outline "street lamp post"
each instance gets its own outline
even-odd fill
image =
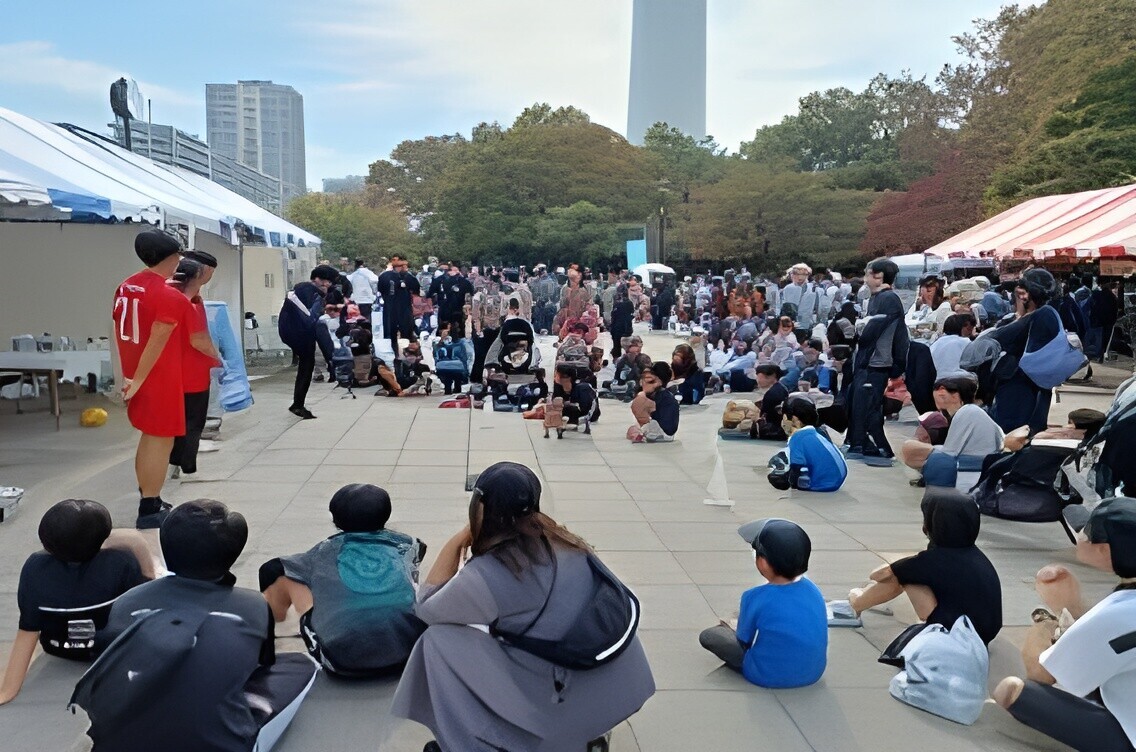
[[[665,207],[659,207],[659,262],[665,265]]]

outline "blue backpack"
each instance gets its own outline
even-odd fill
[[[459,341],[438,344],[435,351],[435,369],[439,371],[445,371],[449,372],[456,371],[464,373],[467,369],[465,361],[465,352],[463,343]]]

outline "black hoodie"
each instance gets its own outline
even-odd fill
[[[893,563],[890,569],[902,585],[923,585],[929,587],[937,600],[937,606],[927,618],[927,622],[941,624],[949,629],[961,615],[967,615],[980,636],[987,645],[1000,631],[1002,624],[1002,596],[998,574],[989,560],[975,544],[980,528],[980,518],[977,506],[965,495],[952,488],[928,488],[921,506],[924,516],[924,530],[930,540],[927,550]]]

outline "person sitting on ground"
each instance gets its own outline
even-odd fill
[[[637,361],[642,349],[643,342],[639,336],[635,335],[622,338],[621,344],[623,353],[614,361],[614,378],[608,386],[613,391],[620,392],[633,390],[633,385],[639,381],[639,373]]]
[[[807,340],[801,345],[800,349],[792,354],[782,362],[781,366],[785,371],[785,375],[780,379],[784,386],[791,392],[800,391],[804,381],[808,383],[810,389],[817,386],[819,382],[819,362],[820,356],[824,349],[823,340],[812,338]]]
[[[651,443],[672,441],[679,425],[679,405],[674,395],[666,387],[672,376],[671,367],[665,362],[659,360],[641,374],[641,391],[631,403],[631,411],[637,423],[627,430],[627,438],[634,443],[646,442]]]
[[[779,380],[781,372],[777,366],[770,364],[762,364],[755,369],[757,389],[765,390],[760,403],[760,418],[751,425],[751,438],[783,441],[787,439],[782,422],[784,405],[790,393]]]
[[[809,399],[801,397],[790,397],[784,404],[782,426],[788,436],[789,480],[790,488],[820,492],[830,492],[838,490],[846,479],[848,471],[845,459],[821,425],[816,407]]]
[[[275,654],[273,618],[269,607],[257,591],[234,587],[236,579],[230,570],[245,546],[249,531],[244,517],[217,501],[201,499],[184,502],[173,509],[160,528],[160,546],[172,575],[139,586],[119,597],[111,608],[106,628],[98,633],[99,648],[108,649],[92,671],[102,663],[122,667],[129,660],[138,660],[137,670],[169,673],[162,682],[152,682],[137,707],[122,708],[114,725],[95,713],[88,733],[99,752],[162,750],[169,752],[269,750],[288,725],[314,681],[318,668],[304,653]],[[174,618],[203,617],[191,647],[175,665],[158,666],[146,652],[153,649],[138,621],[159,618],[164,610]],[[122,698],[99,698],[96,684],[90,698],[103,706]],[[130,629],[124,640],[115,640]]]
[[[960,370],[960,361],[962,353],[971,342],[976,330],[976,323],[972,314],[952,314],[944,321],[941,335],[929,346],[936,373],[941,374],[951,373]]]
[[[757,365],[758,355],[755,351],[751,350],[744,340],[734,339],[731,343],[730,355],[725,364],[714,374],[718,382],[729,386],[732,392],[753,392],[756,386],[755,381],[747,372],[751,371]]]
[[[940,376],[935,383],[933,394],[937,408],[948,416],[949,425],[944,443],[940,447],[914,439],[906,441],[900,451],[904,462],[911,469],[922,470],[933,454],[940,453],[954,462],[943,461],[944,476],[926,479],[927,485],[952,486],[956,479],[950,476],[950,468],[969,461],[973,466],[967,469],[980,470],[983,457],[1001,452],[1005,437],[1001,429],[980,406],[973,404],[978,385],[977,379],[971,374],[961,371]]]
[[[413,612],[419,565],[426,545],[413,537],[385,528],[393,508],[387,491],[371,484],[350,484],[339,489],[331,498],[329,508],[333,523],[339,532],[301,554],[271,559],[259,568],[260,587],[277,623],[284,620],[291,606],[300,614],[300,633],[312,657],[334,674],[349,676],[379,675],[401,669],[425,626]]]
[[[438,337],[433,346],[434,366],[435,372],[442,383],[446,396],[460,391],[462,386],[469,382],[471,374],[472,358],[464,340],[454,340],[451,335],[451,326],[449,322],[441,322],[439,326]]]
[[[569,425],[579,425],[581,418],[588,417],[589,422],[594,422],[599,419],[600,413],[595,390],[585,382],[578,380],[576,368],[566,365],[556,366],[554,374],[554,386],[552,394],[553,399],[559,397],[563,398],[563,415]]]
[[[699,638],[700,644],[752,683],[767,688],[791,688],[811,685],[820,679],[826,669],[828,630],[825,600],[817,586],[805,577],[811,553],[811,540],[800,526],[787,519],[762,519],[741,526],[738,532],[754,549],[756,569],[767,582],[742,593],[736,631],[724,622],[703,631]]]
[[[469,522],[443,546],[418,595],[417,613],[429,626],[413,650],[394,696],[390,715],[419,722],[433,730],[437,740],[426,745],[425,752],[465,752],[469,750],[580,750],[636,712],[656,690],[647,660],[637,634],[611,661],[589,670],[565,669],[490,634],[489,625],[502,632],[546,640],[562,640],[596,591],[589,545],[540,511],[541,482],[528,467],[504,461],[482,471],[469,504]]]
[[[994,700],[1020,722],[1076,749],[1097,752],[1132,752],[1136,747],[1136,706],[1133,701],[1136,684],[1136,666],[1133,662],[1133,630],[1136,623],[1136,500],[1124,496],[1105,500],[1093,510],[1077,545],[1077,558],[1090,566],[1116,574],[1121,580],[1110,595],[1079,617],[1054,640],[1037,658],[1035,678],[1006,677],[993,691]],[[1039,589],[1051,609],[1078,611],[1083,609],[1076,581],[1064,567],[1050,566],[1038,573]],[[1036,660],[1022,650],[1028,666]]]
[[[94,630],[105,626],[111,602],[135,586],[153,579],[155,570],[152,554],[141,534],[131,530],[113,530],[109,511],[96,501],[68,499],[51,506],[41,519],[37,533],[45,550],[30,555],[22,568],[17,589],[18,628],[0,690],[0,705],[10,702],[20,692],[38,641],[47,654],[74,660],[91,660],[94,655],[93,644]]]
[[[1092,438],[1103,425],[1106,418],[1105,413],[1089,408],[1079,408],[1069,413],[1067,425],[1060,427],[1051,427],[1036,434],[1031,438],[1029,434],[1029,426],[1023,426],[1006,434],[1004,445],[1006,451],[1019,451],[1032,442],[1038,440],[1074,440],[1079,442]]]
[[[967,616],[984,642],[989,644],[1002,628],[1002,597],[999,577],[993,565],[976,544],[981,522],[978,507],[969,497],[953,488],[928,487],[921,504],[924,519],[923,530],[930,540],[927,549],[912,556],[878,568],[870,574],[871,583],[866,587],[852,589],[849,594],[849,605],[857,615],[868,609],[888,602],[906,592],[919,619],[951,628],[960,616]]]
[[[674,379],[683,379],[683,383],[679,386],[680,404],[687,405],[700,404],[705,392],[705,374],[698,364],[695,350],[691,345],[683,343],[676,346],[672,354],[671,367]]]

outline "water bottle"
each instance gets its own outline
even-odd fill
[[[809,490],[811,486],[811,482],[808,469],[807,467],[801,469],[801,471],[798,477],[797,486],[798,490]]]

